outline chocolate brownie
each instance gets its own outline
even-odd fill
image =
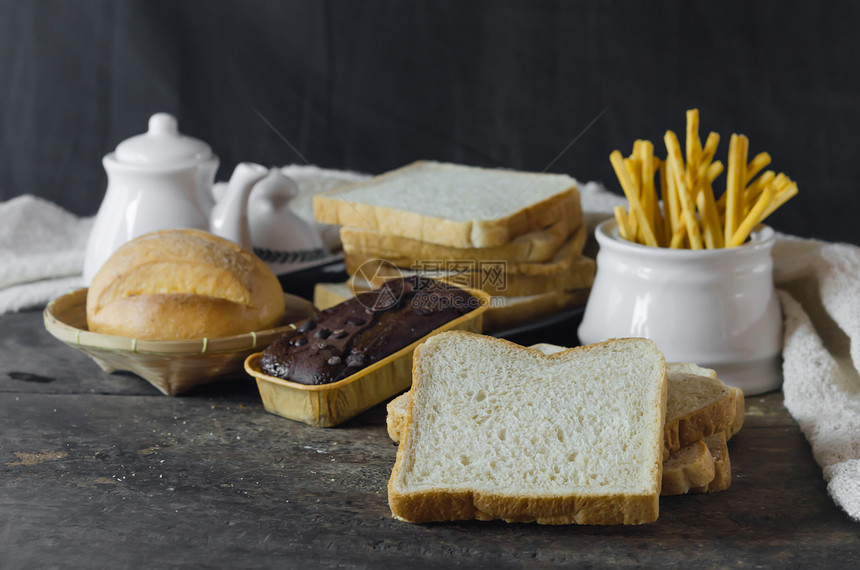
[[[284,334],[263,352],[260,362],[260,369],[268,375],[308,385],[319,385],[341,380],[409,345],[444,324],[477,307],[477,299],[467,292],[454,286],[421,277],[410,277],[388,281],[379,289],[363,293],[352,299],[323,311],[303,322],[295,330]]]

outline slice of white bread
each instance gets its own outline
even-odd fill
[[[705,438],[704,441],[714,462],[714,476],[708,483],[690,489],[690,493],[710,493],[722,491],[728,489],[731,484],[731,464],[726,439],[726,433],[717,433]]]
[[[696,493],[715,492],[727,489],[731,482],[731,468],[725,433],[718,433],[682,448],[671,455],[663,464],[661,495],[672,495],[685,494],[689,492]],[[410,395],[408,391],[389,401],[387,408],[386,424],[389,437],[395,442],[399,442],[402,431],[405,427]],[[547,354],[552,354],[563,349],[554,345],[540,344],[531,346]]]
[[[391,266],[381,265],[372,283],[376,287],[380,287],[385,280],[418,274],[422,276],[438,280],[444,280],[458,285],[475,289],[480,289],[493,296],[512,297],[522,297],[578,289],[591,289],[595,274],[595,261],[589,257],[581,256],[565,271],[547,275],[500,274],[494,272],[496,268],[503,268],[503,265],[493,267],[487,266],[480,272],[464,271],[415,271],[403,269],[399,270]]]
[[[745,402],[743,392],[740,388],[732,387],[728,387],[734,394],[736,406],[734,416],[728,429],[725,430],[725,437],[727,441],[736,433],[740,430],[744,423],[745,411]],[[671,363],[667,365],[671,370],[678,372],[686,372],[697,375],[717,379],[717,372],[712,369],[706,368],[690,363]]]
[[[651,340],[621,339],[565,350],[552,355],[487,336],[457,331],[436,335],[415,349],[413,379],[406,424],[388,486],[389,504],[395,517],[412,522],[471,519],[562,524],[641,524],[657,520],[662,466],[662,438],[667,387],[664,357]]]
[[[328,308],[341,303],[355,296],[355,293],[361,293],[372,289],[371,285],[361,279],[351,278],[347,282],[339,283],[315,283],[313,303],[316,308],[320,310],[324,310]]]
[[[666,458],[683,447],[694,443],[716,433],[731,432],[738,412],[737,391],[716,378],[689,372],[689,365],[683,364],[679,365],[673,364],[668,365],[669,387],[669,398],[667,404],[665,434]]]
[[[555,314],[560,311],[585,304],[591,289],[586,288],[569,291],[555,291],[539,295],[516,297],[492,297],[488,309],[482,314],[483,320],[482,329],[486,332],[504,331]],[[370,289],[370,285],[364,280],[353,278],[345,283],[319,283],[315,285],[314,296],[314,305],[321,311],[353,297],[353,287],[358,293]]]
[[[494,265],[487,264],[479,271],[438,271],[398,269],[386,264],[374,264],[371,270],[366,265],[360,273],[366,275],[370,271],[377,273],[371,281],[375,287],[380,287],[385,280],[418,274],[429,278],[448,281],[461,286],[482,290],[490,295],[508,297],[522,297],[578,289],[591,289],[595,274],[595,261],[588,257],[580,256],[573,262],[566,265],[566,270],[544,275],[531,275],[512,273],[504,273],[504,264]],[[353,257],[349,254],[345,254],[348,264],[353,262]]]
[[[725,433],[726,440],[740,429],[736,417],[743,417],[743,397],[740,389],[728,387],[716,378],[716,372],[688,363],[669,363],[667,367],[668,387],[666,422],[664,436],[666,441],[685,441],[684,445],[672,450],[672,454],[685,446],[697,443],[716,433]],[[408,390],[387,404],[387,424],[389,436],[396,442],[400,440],[400,434],[407,421],[407,411],[410,394]],[[567,349],[553,344],[541,343],[530,347],[546,354],[553,354]],[[740,392],[740,409],[736,399]],[[671,454],[667,451],[664,456],[668,459]],[[690,371],[702,373],[695,375]]]
[[[385,259],[400,267],[411,267],[415,260],[461,260],[484,261],[501,261],[509,263],[540,263],[550,261],[562,245],[584,225],[580,223],[571,228],[571,220],[562,219],[547,227],[521,235],[510,242],[497,246],[480,248],[472,247],[453,247],[424,242],[398,236],[385,235],[374,231],[347,227],[340,227],[340,237],[345,252],[352,253],[358,252],[367,256]]]
[[[528,262],[512,262],[504,264],[504,270],[509,275],[516,275],[542,277],[575,271],[583,258],[582,253],[584,243],[587,237],[587,231],[585,226],[581,226],[558,248],[551,259],[545,262],[538,263]],[[345,252],[344,257],[347,273],[354,274],[364,264],[376,261],[384,261],[388,263],[377,263],[362,269],[365,275],[374,275],[376,271],[376,265],[381,265],[386,272],[378,276],[382,279],[397,270],[392,265],[408,270],[420,269],[424,271],[476,271],[481,269],[477,265],[461,260],[456,263],[457,267],[445,267],[445,259],[434,260],[408,259],[386,259],[382,260],[363,251],[358,250],[351,252]]]
[[[519,236],[550,225],[562,219],[581,220],[580,200],[576,180],[566,175],[529,173],[424,161],[420,161],[365,181],[314,197],[314,216],[318,222],[342,225],[432,243],[457,247],[490,247],[505,244]]]
[[[715,463],[707,445],[704,441],[699,441],[680,449],[663,462],[663,470],[661,495],[678,495],[688,493],[692,488],[699,487],[709,484],[715,477]]]
[[[733,413],[729,406],[721,407],[725,414],[733,415],[731,420],[727,415],[717,421],[717,425],[728,425],[729,429],[703,438],[677,450],[665,459],[662,482],[662,495],[671,495],[689,493],[717,492],[728,488],[731,482],[731,468],[726,440],[740,429],[743,422],[744,410],[743,392],[737,388],[730,388],[736,399],[736,407]],[[672,387],[678,385],[672,380],[687,374],[696,374],[701,378],[700,383],[706,391],[712,388],[716,375],[714,370],[701,367],[691,363],[671,363],[666,366],[669,381],[667,399],[675,407],[687,404],[695,406],[695,401],[674,393]],[[397,443],[406,424],[410,393],[408,391],[388,402],[386,422],[389,437]],[[547,355],[566,350],[560,346],[546,343],[539,343],[530,347]],[[689,409],[683,410],[689,421],[699,413],[712,417],[713,410],[707,400],[703,410]],[[689,423],[697,423],[693,418]]]

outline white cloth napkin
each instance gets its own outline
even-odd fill
[[[46,304],[52,298],[83,285],[82,272],[84,253],[93,218],[79,218],[50,202],[31,195],[22,195],[0,204],[0,314]]]
[[[780,235],[773,252],[775,267],[774,274],[785,316],[783,367],[785,404],[810,442],[814,457],[821,467],[832,498],[854,519],[860,521],[860,344],[860,247],[846,244],[835,244]],[[30,196],[22,196],[0,204],[0,313],[42,305],[64,292],[83,285],[81,274],[85,245],[93,218],[79,218],[44,200]],[[310,194],[364,178],[361,174],[290,165],[283,171],[295,179],[306,200],[299,205],[298,214],[310,216]],[[612,207],[625,201],[594,182],[583,185],[581,193],[586,222],[591,230],[601,221],[612,215]]]

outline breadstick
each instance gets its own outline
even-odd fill
[[[675,249],[681,248],[683,245],[684,239],[687,235],[685,226],[679,224],[675,232],[674,232],[670,241],[670,248]]]
[[[680,220],[680,207],[675,180],[674,169],[674,163],[667,157],[665,165],[667,181],[668,203],[668,214],[667,219],[669,222],[669,233],[673,238],[679,227],[684,227]]]
[[[630,237],[631,232],[627,223],[627,214],[623,205],[619,205],[614,208],[614,214],[618,227],[619,235],[626,240],[632,241]]]
[[[624,158],[624,164],[627,169],[632,181],[634,185],[634,191],[641,201],[641,187],[640,183],[641,169],[638,159],[634,158]],[[628,214],[628,226],[631,232],[630,237],[631,241],[643,243],[645,238],[638,238],[641,234],[638,221],[631,205],[630,211]],[[642,141],[637,140],[633,147],[638,151],[639,145]]]
[[[774,186],[768,186],[761,194],[749,213],[744,219],[732,236],[730,241],[727,243],[727,247],[736,247],[743,244],[755,226],[757,226],[761,217],[772,198],[774,194]]]
[[[710,182],[708,181],[704,190],[698,194],[697,205],[703,225],[705,230],[704,234],[706,246],[711,249],[724,247],[723,233],[719,215],[714,199],[713,191]]]
[[[767,152],[760,152],[746,167],[745,185],[749,185],[750,183],[761,170],[770,164],[771,158]]]
[[[668,247],[671,242],[673,229],[671,221],[671,214],[669,206],[669,193],[667,177],[668,163],[662,160],[658,167],[660,183],[660,194],[662,202],[662,218],[664,242]]]
[[[715,179],[724,171],[724,164],[720,161],[715,161],[709,166],[707,174],[708,183],[712,184]]]
[[[778,191],[757,222],[760,223],[766,218],[772,214],[775,210],[781,206],[787,201],[798,193],[798,188],[796,182],[792,182],[779,191]]]
[[[712,148],[709,148],[713,141],[719,141],[719,136],[714,133],[710,133],[706,146],[702,153],[701,160],[698,169],[698,179],[700,183],[707,178],[708,183],[712,184],[714,180],[723,170],[723,164],[719,161],[712,162],[714,153],[716,149],[716,143],[713,143]]]
[[[718,133],[710,132],[703,149],[701,159],[702,163],[710,163],[713,159],[720,141],[720,137]]]
[[[725,227],[724,236],[728,243],[731,239],[740,222],[742,193],[743,186],[742,182],[745,178],[746,158],[746,149],[745,145],[748,141],[745,136],[733,134],[730,141],[729,152],[726,196]]]
[[[642,229],[646,244],[652,246],[656,247],[656,240],[647,219],[645,217],[638,194],[635,191],[635,185],[631,178],[622,156],[620,152],[616,150],[610,154],[610,161],[615,171],[624,192],[628,200],[630,207]]]
[[[655,161],[660,161],[653,156],[653,145],[650,141],[644,140],[640,146],[640,155],[642,183],[640,188],[642,198],[643,208],[649,220],[654,231],[655,237],[659,246],[661,241],[661,237],[663,233],[658,201],[654,183],[655,167]]]
[[[753,206],[761,192],[774,181],[775,174],[771,169],[763,173],[751,184],[744,190],[744,217]]]
[[[672,170],[674,177],[682,213],[682,222],[685,224],[692,249],[703,249],[700,228],[695,218],[693,201],[685,184],[683,173],[683,164],[678,139],[674,132],[668,130],[663,138],[668,152],[667,160],[672,162]]]
[[[687,110],[686,117],[687,121],[686,140],[686,167],[687,187],[694,199],[698,184],[697,180],[698,168],[701,152],[701,142],[698,134],[699,122],[699,115],[697,109]]]
[[[654,178],[660,168],[662,161],[657,157],[653,155],[653,145],[651,145],[652,150],[651,161],[651,173],[649,179],[650,189],[653,209],[652,214],[654,221],[655,238],[656,238],[659,246],[664,247],[668,247],[668,240],[665,236],[665,232],[663,214],[661,207],[660,200],[654,180]]]

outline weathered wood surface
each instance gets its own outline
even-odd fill
[[[391,519],[385,489],[397,448],[386,436],[383,405],[376,407],[336,429],[314,428],[264,412],[252,380],[243,377],[198,388],[182,397],[166,398],[137,376],[104,374],[87,358],[53,340],[43,329],[39,312],[0,317],[0,568],[155,567],[315,567],[326,566],[495,567],[644,565],[805,567],[856,567],[860,561],[860,527],[833,504],[804,437],[782,405],[781,392],[749,399],[745,428],[729,443],[734,478],[730,490],[718,494],[662,498],[659,521],[642,527],[550,527],[527,524],[469,522],[415,526]]]

